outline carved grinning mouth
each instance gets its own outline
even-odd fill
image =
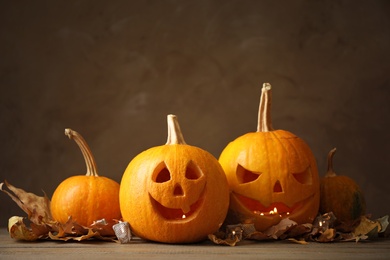
[[[234,193],[234,194],[239,201],[249,210],[253,213],[257,215],[266,216],[278,215],[283,217],[292,214],[297,210],[303,206],[307,200],[311,198],[312,196],[306,199],[296,203],[291,207],[289,207],[285,204],[282,202],[275,202],[269,205],[270,206],[265,206],[261,203],[258,201],[244,196],[236,193]],[[275,210],[276,207],[276,212]]]
[[[153,198],[153,197],[149,195],[153,207],[159,214],[161,216],[167,220],[181,221],[185,221],[192,217],[193,216],[195,216],[201,206],[203,202],[203,196],[190,206],[189,211],[184,213],[183,209],[179,208],[169,208],[164,206]]]

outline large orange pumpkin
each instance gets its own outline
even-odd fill
[[[96,164],[93,156],[86,142],[80,134],[70,129],[66,129],[65,133],[69,138],[74,140],[80,148],[85,160],[87,169],[86,175],[78,175],[70,177],[61,182],[53,194],[51,201],[51,212],[54,219],[63,224],[67,222],[70,217],[79,224],[87,227],[91,225],[94,221],[104,219],[111,225],[117,220],[121,219],[119,203],[119,183],[109,178],[98,175]]]
[[[313,222],[318,212],[320,199],[319,175],[315,159],[309,147],[304,141],[288,131],[272,129],[270,110],[271,106],[271,84],[265,83],[262,89],[259,110],[258,127],[257,132],[251,132],[239,137],[227,145],[221,154],[219,160],[225,172],[231,189],[230,208],[227,222],[234,221],[245,223],[254,223],[257,231],[263,231],[276,224],[282,219],[287,217],[301,224]]]
[[[145,239],[168,243],[186,243],[195,242],[205,239],[210,234],[218,230],[225,218],[228,209],[229,199],[229,190],[226,178],[222,169],[216,158],[206,151],[197,147],[186,145],[175,115],[168,115],[168,139],[166,144],[151,148],[139,154],[130,162],[123,175],[120,186],[120,205],[123,219],[130,224],[132,232]]]

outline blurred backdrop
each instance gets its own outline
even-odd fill
[[[350,1],[282,0],[262,1],[234,0],[90,1],[54,1],[0,0],[0,141],[1,147],[0,182],[6,180],[16,186],[39,195],[45,192],[50,198],[57,185],[67,177],[86,172],[83,158],[78,146],[64,135],[64,129],[69,127],[81,133],[88,143],[96,159],[100,174],[120,182],[123,172],[132,158],[145,149],[166,143],[167,133],[166,116],[171,113],[177,115],[187,143],[207,150],[217,157],[228,142],[245,133],[256,130],[258,106],[262,83],[269,82],[273,85],[273,128],[288,130],[305,140],[313,150],[322,177],[326,171],[326,155],[331,148],[337,147],[334,163],[336,172],[353,178],[362,188],[366,196],[369,212],[378,217],[390,213],[389,179],[390,169],[390,140],[388,132],[390,105],[390,1]],[[5,226],[12,215],[26,216],[7,195],[0,193],[0,226]]]

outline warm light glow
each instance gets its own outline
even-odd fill
[[[275,206],[273,211],[272,209],[270,212],[271,216],[272,214],[276,214],[277,213],[277,209]]]
[[[319,221],[319,226],[322,227],[322,221]]]
[[[182,219],[185,219],[186,217],[186,215],[184,213],[182,216]]]
[[[261,216],[275,215],[279,215],[279,217],[283,218],[284,216],[289,215],[290,215],[290,212],[288,212],[282,213],[284,212],[278,213],[278,211],[277,207],[274,207],[274,209],[269,211],[270,212],[263,212],[257,211],[253,211],[254,214],[257,214]]]

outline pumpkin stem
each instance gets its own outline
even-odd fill
[[[271,85],[268,83],[264,83],[262,89],[260,100],[259,110],[258,115],[258,119],[257,132],[268,132],[274,130],[272,126],[271,113],[271,102],[272,98],[271,93]]]
[[[86,176],[93,176],[98,177],[97,168],[94,158],[90,149],[84,138],[77,132],[71,129],[67,128],[65,130],[65,135],[69,137],[69,139],[73,139],[79,147],[83,155],[86,165],[87,171]]]
[[[328,154],[327,158],[327,162],[328,166],[326,175],[324,176],[327,177],[332,177],[336,176],[336,174],[333,169],[333,157],[336,151],[336,148],[333,148]]]
[[[186,144],[184,140],[184,138],[180,129],[180,126],[177,119],[177,116],[171,114],[167,116],[168,130],[168,136],[167,140],[166,145],[175,144]]]

